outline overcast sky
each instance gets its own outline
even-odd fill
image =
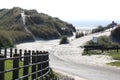
[[[54,17],[59,17],[61,19],[69,21],[70,19],[70,21],[75,20],[115,20],[120,19],[120,0],[1,0],[0,3],[0,8],[11,8],[16,6],[19,7],[26,9],[35,9],[39,12],[41,12],[45,13]]]

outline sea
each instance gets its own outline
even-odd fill
[[[120,20],[79,20],[75,21],[68,21],[73,24],[73,26],[77,27],[75,28],[86,29],[93,29],[99,27],[97,26],[101,26],[105,27],[109,24],[113,22],[112,21],[116,22],[116,23],[120,24]]]

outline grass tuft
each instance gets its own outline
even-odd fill
[[[120,62],[116,62],[118,61],[114,62],[106,63],[109,65],[120,67]]]

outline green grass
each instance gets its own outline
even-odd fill
[[[5,70],[12,69],[13,67],[13,60],[6,60],[5,63]],[[51,72],[47,73],[49,74],[44,77],[50,76],[50,78],[55,78],[55,80],[57,80],[57,75],[54,71],[53,72],[51,68],[50,71]],[[12,77],[12,72],[9,72],[5,73],[5,80],[13,80]],[[23,75],[23,69],[20,69],[19,72],[19,77],[22,77]],[[23,62],[20,61],[19,64],[19,66],[23,66]],[[30,74],[32,70],[31,69],[31,65],[29,68],[29,72]],[[31,78],[33,77],[29,76],[29,80],[33,80]],[[41,79],[43,78],[39,79],[40,80],[47,80],[45,79]]]
[[[109,52],[109,56],[111,56],[114,60],[118,60],[118,61],[107,63],[109,65],[120,67],[120,49],[118,52],[115,50],[113,50]]]
[[[12,69],[13,67],[13,61],[12,60],[8,60],[6,61],[5,62],[5,70]],[[7,72],[5,75],[5,80],[12,80],[12,72]],[[19,77],[23,76],[23,69],[20,69],[19,72]],[[19,66],[23,66],[23,62],[19,62]],[[31,67],[29,67],[29,73],[31,73]],[[31,79],[31,77],[28,78]]]
[[[114,59],[116,60],[120,60],[120,49],[118,52],[114,50],[112,50],[111,52],[110,50],[109,56],[110,56]]]
[[[98,55],[102,54],[101,50],[89,50],[87,54],[87,51],[84,50],[82,54],[83,55]]]
[[[5,62],[5,70],[12,69],[13,65],[12,66],[13,62],[12,60],[8,60],[6,61]],[[12,72],[9,72],[5,74],[5,80],[12,80]],[[23,72],[23,69],[20,69],[19,72],[19,76],[22,76]],[[19,65],[22,66],[23,66],[23,62],[19,62]]]
[[[111,56],[114,60],[118,60],[118,61],[107,63],[107,65],[115,66],[120,67],[120,49],[117,53],[117,50],[109,50],[111,51],[106,51],[107,55]],[[101,52],[98,50],[93,50],[92,52],[92,50],[88,52],[88,54],[87,53],[85,50],[82,54],[83,55],[99,55],[103,52]]]
[[[118,61],[114,62],[106,63],[109,65],[120,67],[120,62],[116,62]]]

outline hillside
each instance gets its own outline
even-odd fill
[[[111,35],[111,39],[112,37],[113,41],[120,43],[120,25],[118,25],[113,31],[112,29]]]
[[[93,33],[104,31],[114,27],[115,26],[117,26],[119,24],[117,23],[113,21],[111,21],[113,22],[105,26],[104,27],[100,25],[96,28],[92,30],[92,34]]]
[[[39,13],[35,10],[30,10],[22,9],[18,7],[15,7],[11,9],[0,9],[0,47],[6,46],[8,45],[10,46],[15,43],[19,43],[29,41],[34,41],[34,39],[52,39],[59,38],[63,35],[72,36],[74,31],[76,31],[73,25],[63,21],[57,18],[54,18],[48,15],[43,13]],[[25,18],[25,24],[21,15],[21,11],[22,13],[24,10]]]

